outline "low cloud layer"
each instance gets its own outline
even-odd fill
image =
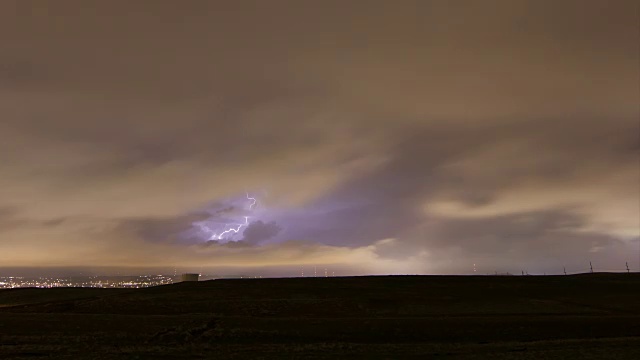
[[[634,1],[438,1],[370,1],[365,4],[326,1],[313,5],[293,1],[212,3],[203,0],[181,5],[168,1],[91,4],[78,1],[51,2],[7,1],[0,5],[0,217],[0,266],[180,266],[297,267],[318,264],[348,267],[352,273],[469,273],[475,265],[483,271],[557,271],[565,266],[582,272],[590,260],[606,270],[621,270],[627,261],[636,268],[640,236],[640,145],[638,4]]]

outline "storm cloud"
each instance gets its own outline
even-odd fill
[[[293,266],[320,264],[347,265],[353,273],[469,273],[475,263],[485,271],[558,271],[565,265],[582,272],[590,260],[609,270],[622,269],[626,261],[636,267],[640,233],[640,115],[638,1],[533,0],[449,1],[219,1],[53,2],[15,0],[0,3],[0,264],[7,266]],[[231,228],[238,230],[229,241],[211,237]]]

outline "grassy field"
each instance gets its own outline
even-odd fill
[[[640,274],[586,274],[570,276],[409,276],[220,280],[195,283],[185,283],[142,289],[26,289],[0,290],[0,359],[66,358],[111,359],[119,358],[136,359],[223,358],[270,359],[379,358],[390,359],[420,358],[469,359],[605,359],[640,358]]]

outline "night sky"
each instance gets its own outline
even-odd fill
[[[470,273],[519,272],[588,271],[590,260],[598,270],[623,270],[626,261],[637,270],[640,251],[640,39],[639,4],[636,0],[372,1],[43,1],[5,0],[0,3],[0,267],[152,267],[260,269],[281,275],[298,274],[300,269],[329,268],[342,274]]]

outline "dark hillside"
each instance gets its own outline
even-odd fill
[[[185,283],[134,290],[114,289],[28,289],[0,291],[0,331],[2,343],[0,358],[21,357],[28,353],[60,357],[116,358],[134,356],[151,359],[207,356],[213,352],[229,357],[261,358],[253,350],[268,358],[291,357],[295,358],[351,356],[388,358],[455,355],[464,358],[500,357],[535,358],[541,356],[561,358],[588,358],[589,354],[604,356],[640,356],[640,274],[586,274],[570,276],[408,276],[218,280],[195,283]],[[592,350],[582,355],[582,348]]]

